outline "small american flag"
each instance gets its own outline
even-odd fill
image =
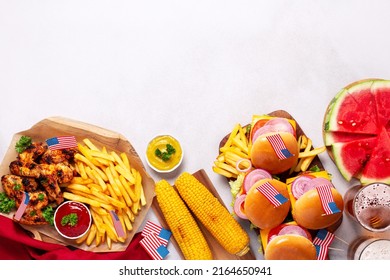
[[[55,137],[47,139],[46,142],[50,150],[54,150],[72,148],[77,147],[77,142],[75,137],[73,136],[58,136],[60,137]]]
[[[272,134],[274,135],[266,136],[267,141],[268,140],[276,154],[279,159],[285,159],[289,158],[294,155],[290,153],[290,152],[285,145],[282,138],[280,134]]]
[[[333,214],[341,212],[334,201],[331,190],[332,186],[328,185],[321,185],[316,188],[319,195],[322,207],[325,212],[326,216],[327,215]]]
[[[164,228],[157,224],[150,221],[147,221],[143,230],[141,233],[141,235],[145,237],[146,236],[149,234],[153,233],[154,234],[160,239],[162,245],[167,246],[167,245],[172,234],[171,231],[168,230]]]
[[[327,256],[328,250],[329,247],[333,240],[334,240],[335,236],[334,234],[324,229],[320,229],[322,230],[319,230],[316,236],[313,241],[314,246],[315,245],[317,253],[317,259],[320,260],[325,260]]]
[[[155,234],[151,233],[151,234],[146,235],[140,242],[141,245],[151,257],[155,260],[161,260],[166,257],[169,253],[168,249],[163,245],[160,243],[160,239]]]
[[[115,229],[118,236],[119,237],[125,237],[125,233],[121,222],[115,211],[116,210],[111,210],[110,213],[114,226]]]
[[[26,192],[24,192],[22,197],[22,201],[16,212],[14,216],[14,219],[17,221],[19,221],[23,215],[28,204],[30,199],[29,194]]]
[[[261,193],[276,207],[277,207],[283,204],[289,200],[282,195],[282,194],[277,191],[273,185],[269,182],[265,182],[265,183],[257,187],[256,189]]]

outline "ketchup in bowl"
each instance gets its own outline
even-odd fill
[[[82,203],[73,201],[66,201],[59,206],[56,210],[54,216],[54,225],[58,233],[62,236],[69,239],[76,239],[84,235],[89,230],[92,221],[90,212],[87,206]]]

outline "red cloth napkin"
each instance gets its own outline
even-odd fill
[[[37,240],[29,236],[29,234],[19,225],[14,222],[10,219],[0,215],[0,259],[5,260],[31,260],[35,259],[40,260],[121,260],[151,260],[151,258],[142,247],[139,242],[143,238],[140,232],[136,233],[126,250],[122,252],[96,253],[72,248],[58,244],[53,244]]]

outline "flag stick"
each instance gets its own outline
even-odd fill
[[[336,238],[345,244],[349,246],[350,244],[344,240],[339,237],[335,235],[335,239]]]
[[[328,249],[336,251],[344,251],[344,249],[331,247],[328,247]]]

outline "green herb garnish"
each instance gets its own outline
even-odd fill
[[[45,207],[42,211],[42,214],[44,218],[50,225],[54,225],[54,214],[55,210],[51,207],[53,206],[49,206]]]
[[[1,192],[0,195],[0,212],[3,213],[7,214],[11,212],[15,206],[16,205],[15,200],[11,199],[3,192]]]
[[[169,160],[174,153],[176,152],[175,148],[170,144],[166,144],[166,149],[165,151],[161,151],[161,150],[157,148],[155,151],[155,155],[160,158],[165,162]]]
[[[65,215],[61,220],[61,225],[64,226],[68,225],[72,226],[72,227],[77,225],[78,219],[78,217],[76,213],[70,213],[72,214]]]
[[[322,170],[316,165],[314,165],[314,166],[309,169],[309,170],[313,172],[318,172]]]
[[[28,147],[32,144],[32,138],[27,136],[21,136],[21,137],[17,143],[16,142],[15,148],[18,153],[21,153]]]

